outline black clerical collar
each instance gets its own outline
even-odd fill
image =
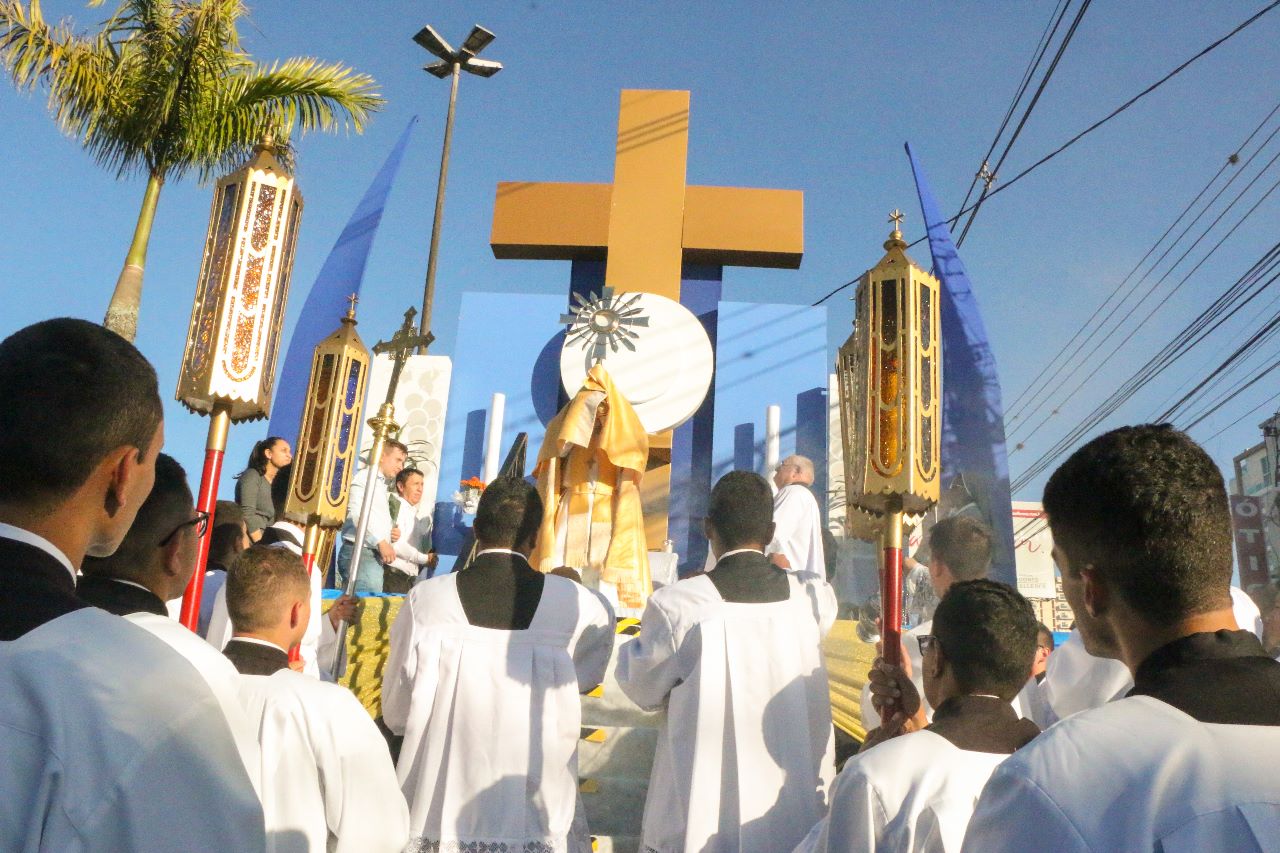
[[[73,577],[58,558],[41,547],[15,538],[0,537],[0,603],[0,640],[13,640],[55,618],[88,606],[76,596]]]
[[[790,593],[787,572],[772,564],[761,551],[750,549],[737,549],[722,555],[707,576],[723,599],[732,603],[770,603],[788,600]]]
[[[1225,630],[1195,633],[1166,644],[1150,654],[1137,668],[1130,696],[1149,696],[1165,702],[1204,723],[1280,726],[1280,663],[1268,656],[1256,636],[1247,630]]]
[[[1032,720],[1020,719],[1009,702],[994,696],[969,695],[953,697],[946,700],[935,710],[932,724],[925,729],[946,739],[961,750],[1000,754],[1011,754],[1038,735],[1040,730]]]
[[[241,674],[266,676],[287,668],[289,663],[289,654],[272,643],[254,638],[240,637],[233,637],[222,652]]]
[[[163,600],[148,589],[131,581],[114,578],[90,576],[86,575],[81,578],[77,586],[77,596],[92,605],[111,613],[122,616],[140,612],[145,612],[163,616],[168,616],[166,605]]]

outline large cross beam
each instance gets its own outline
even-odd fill
[[[497,189],[491,239],[493,254],[499,259],[605,261],[604,283],[618,291],[651,292],[681,301],[682,270],[688,265],[798,268],[803,254],[803,195],[801,191],[687,185],[686,174],[690,96],[688,91],[623,90],[621,96],[613,183],[501,182]],[[649,547],[659,548],[667,534],[672,437],[670,433],[652,437],[650,466],[643,483]]]

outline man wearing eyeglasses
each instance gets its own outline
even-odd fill
[[[115,553],[107,557],[87,557],[82,565],[82,577],[77,586],[77,594],[82,600],[116,615],[144,612],[166,617],[166,602],[182,595],[195,569],[198,541],[208,523],[208,513],[193,510],[193,499],[183,468],[171,457],[162,453],[157,457],[155,483],[128,533]]]

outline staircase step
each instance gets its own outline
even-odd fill
[[[592,729],[593,736],[580,741],[578,759],[580,777],[588,779],[613,778],[632,779],[644,782],[648,781],[658,738],[658,730],[646,727],[597,727]]]
[[[644,805],[649,779],[609,778],[586,778],[580,788],[580,794],[590,833],[600,836],[639,836],[641,829]]]
[[[638,853],[640,841],[639,836],[593,836],[593,853]]]

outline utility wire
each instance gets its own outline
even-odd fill
[[[1083,0],[1072,22],[1023,114],[1012,134],[995,166],[985,178],[984,186],[957,240],[957,247],[962,245],[983,203],[992,194],[991,188],[1013,146],[1046,88],[1090,5],[1092,0]]]
[[[1196,54],[1105,116],[1071,138],[1065,143],[987,194],[989,198],[1006,190],[1031,172],[1050,161],[1085,137],[1105,124],[1196,62],[1254,23],[1280,5],[1280,0],[1274,0],[1223,36],[1211,43]],[[820,305],[835,294],[857,282],[857,277],[833,290],[813,304],[813,308]],[[965,213],[971,212],[972,207],[964,208],[948,221],[949,227],[953,227]],[[907,246],[911,248],[927,239],[927,235],[918,238]]]

